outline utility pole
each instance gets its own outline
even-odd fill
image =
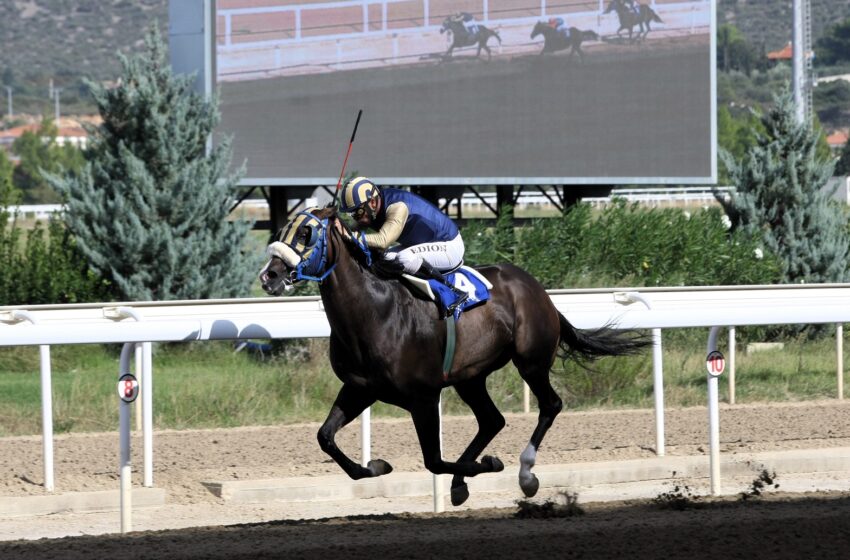
[[[10,119],[13,117],[13,109],[12,90],[12,86],[4,86],[7,92],[7,104],[8,108],[7,112]]]
[[[55,123],[57,127],[59,126],[60,112],[60,94],[63,89],[62,88],[54,87],[53,89],[55,104]]]
[[[810,0],[793,0],[792,69],[793,93],[797,119],[801,123],[811,118],[811,61],[810,57],[811,49],[811,21]]]

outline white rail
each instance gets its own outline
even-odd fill
[[[67,344],[209,340],[327,337],[330,330],[320,299],[314,297],[192,301],[80,304],[55,306],[0,307],[0,346]],[[578,328],[594,328],[615,322],[618,328],[653,329],[655,402],[657,453],[664,454],[663,388],[660,328],[714,327],[709,347],[716,341],[716,327],[777,324],[842,324],[850,321],[850,285],[842,284],[807,285],[561,290],[548,292],[555,306]],[[843,398],[843,364],[841,357],[843,329],[838,328],[838,399]],[[43,410],[44,437],[52,433],[52,412]],[[363,421],[363,455],[368,457],[368,422]],[[717,416],[716,389],[709,401],[710,418]],[[719,479],[712,481],[712,493],[719,493]],[[49,362],[48,367],[43,383],[49,388]],[[712,445],[712,464],[715,464],[716,446]],[[153,428],[146,420],[145,430],[150,432]],[[146,419],[150,418],[149,408],[145,407]],[[134,314],[145,321],[132,320]],[[45,463],[51,459],[45,451]]]

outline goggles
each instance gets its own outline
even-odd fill
[[[348,213],[354,220],[358,220],[364,216],[368,211],[368,202],[367,202]]]

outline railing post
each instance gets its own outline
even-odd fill
[[[711,494],[715,496],[719,495],[721,491],[720,478],[719,435],[719,420],[718,377],[707,372],[709,427],[710,467],[710,472]],[[711,328],[707,348],[707,355],[717,350],[717,335],[720,328],[716,326]]]
[[[661,328],[652,328],[653,352],[653,378],[654,400],[656,431],[656,454],[663,457],[666,453],[665,446],[663,374],[663,361]],[[638,292],[615,292],[613,296],[615,301],[623,305],[628,305],[635,302],[642,302],[648,310],[651,310],[651,302],[647,296]]]
[[[371,407],[367,407],[360,415],[361,425],[361,466],[366,467],[371,459]]]
[[[122,394],[121,382],[129,372],[130,355],[135,345],[131,343],[125,343],[122,348],[119,365],[119,394],[120,398],[119,407],[119,438],[120,442],[119,463],[120,485],[120,525],[122,534],[132,531],[132,486],[130,420],[130,406],[135,397],[132,393],[135,387],[130,387],[128,393]],[[132,378],[128,382],[133,383]]]
[[[844,397],[843,380],[843,324],[840,323],[836,325],[836,339],[837,361],[837,398],[842,401]]]
[[[433,487],[434,507],[434,512],[440,513],[445,511],[444,496],[442,482],[442,475],[432,474]],[[438,409],[438,440],[440,457],[442,458],[443,448],[442,423],[442,399],[440,394],[437,405]]]
[[[141,370],[136,371],[141,387],[142,411],[143,459],[143,486],[148,487],[153,487],[153,447],[152,440],[153,434],[152,411],[153,387],[152,362],[152,351],[150,342],[145,342],[140,344],[142,349]],[[143,317],[137,310],[130,307],[107,307],[102,309],[104,317],[114,320],[120,320],[124,318],[132,318],[137,321],[142,321]]]
[[[736,399],[735,388],[735,377],[736,336],[736,331],[735,327],[728,327],[728,354],[729,376],[728,386],[729,396],[729,404],[735,404]]]
[[[52,387],[50,345],[39,345],[42,413],[42,435],[44,488],[48,492],[54,492],[54,457],[52,411]],[[31,314],[24,310],[15,310],[10,312],[0,314],[0,321],[14,323],[22,321],[26,321],[32,324],[38,324]]]

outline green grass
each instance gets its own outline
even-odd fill
[[[182,429],[277,424],[323,420],[341,385],[328,366],[326,339],[287,341],[285,355],[308,355],[306,359],[278,357],[262,360],[245,352],[234,353],[232,344],[220,342],[156,345],[154,351],[154,424],[159,429]],[[114,345],[54,346],[51,351],[55,432],[115,431],[118,422],[116,386],[120,346]],[[736,358],[736,403],[801,401],[836,397],[836,362],[834,338],[826,337],[815,342],[788,342],[783,350],[746,354],[740,341]],[[600,360],[591,372],[569,364],[556,363],[551,382],[569,410],[653,407],[652,364],[650,353],[638,357]],[[0,349],[0,437],[41,433],[39,355],[36,346]],[[691,333],[679,333],[664,340],[664,398],[667,407],[705,406],[706,402],[706,375],[703,350],[707,334],[696,330]],[[487,384],[497,405],[504,412],[522,412],[523,385],[512,365],[492,375]],[[444,392],[443,406],[446,414],[468,414],[468,410],[452,390]],[[373,409],[374,417],[404,417],[407,412],[379,402]],[[725,373],[720,382],[720,398],[727,399],[728,379]]]

